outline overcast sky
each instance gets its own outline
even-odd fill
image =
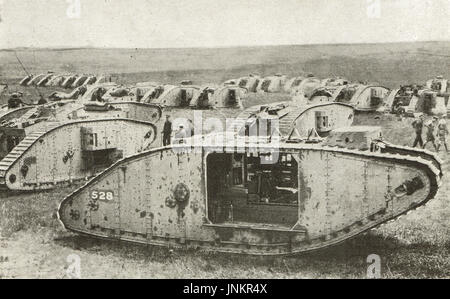
[[[450,40],[450,0],[244,0],[0,0],[0,48],[23,47],[82,47],[86,46],[99,47],[152,48],[181,47],[210,47],[297,44],[330,43],[355,43],[442,40]],[[78,10],[77,1],[81,4]]]

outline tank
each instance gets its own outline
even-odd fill
[[[30,74],[30,75],[25,76],[19,83],[19,85],[23,86],[27,86],[28,83],[31,79],[32,81],[33,75]]]
[[[28,111],[34,108],[33,106],[23,106],[16,108],[8,108],[8,105],[6,105],[0,108],[0,124],[11,121],[11,120],[19,118],[23,115]]]
[[[32,77],[26,84],[28,86],[36,85],[39,81],[45,77],[46,77],[46,74],[42,74],[44,73],[37,75]]]
[[[200,92],[200,87],[191,85],[183,85],[179,86],[171,85],[162,85],[155,87],[155,89],[147,93],[143,98],[145,101],[165,107],[188,107],[193,99],[195,99]]]
[[[67,75],[64,80],[61,84],[60,86],[64,88],[70,88],[75,81],[77,80],[78,76],[76,75]]]
[[[354,119],[354,111],[353,107],[347,104],[339,103],[324,103],[301,106],[296,106],[289,102],[280,102],[264,105],[253,106],[247,109],[237,116],[235,122],[227,129],[242,135],[248,134],[252,129],[256,130],[261,125],[260,122],[269,120],[273,122],[277,120],[277,130],[282,137],[291,139],[298,138],[304,138],[325,137],[333,130],[337,128],[352,126]]]
[[[71,88],[76,88],[82,86],[90,76],[88,75],[79,75],[77,79],[72,83]]]
[[[65,80],[65,76],[67,76],[62,74],[58,74],[56,75],[55,75],[46,82],[45,85],[47,87],[56,86],[60,86]]]
[[[437,76],[436,78],[428,80],[426,83],[426,87],[429,89],[438,93],[441,94],[449,93],[450,91],[450,85],[448,84],[448,80],[443,78],[443,76]]]
[[[309,77],[304,79],[295,87],[291,88],[291,94],[293,98],[293,102],[301,103],[305,102],[305,100],[309,99],[311,95],[314,91],[315,89],[320,87],[321,85],[321,80],[317,78],[313,77]]]
[[[285,75],[277,74],[273,76],[266,77],[260,80],[256,90],[257,92],[276,93],[282,92],[287,81],[287,77]]]
[[[300,76],[296,77],[295,77],[288,80],[284,86],[284,90],[285,92],[290,93],[297,87],[298,87],[305,78],[306,77]]]
[[[407,116],[414,116],[420,114],[425,114],[439,116],[446,116],[448,112],[448,95],[439,93],[425,88],[425,89],[416,90],[411,92],[406,92],[399,90],[394,94],[390,94],[387,98],[385,110],[395,113]],[[391,105],[391,110],[389,107],[391,103],[395,103]]]
[[[121,159],[62,200],[58,209],[58,218],[67,230],[93,237],[181,249],[198,249],[216,252],[258,255],[289,255],[333,246],[398,217],[425,204],[434,197],[439,188],[442,176],[440,160],[431,152],[392,145],[383,141],[379,127],[347,127],[331,131],[328,137],[314,141],[282,136],[275,130],[268,130],[268,136],[239,135],[232,131],[190,138],[181,144],[157,148]]]
[[[205,85],[200,87],[199,91],[190,102],[189,106],[193,109],[208,109],[212,107],[212,99],[215,92],[219,87],[214,84],[208,84],[210,85]]]
[[[211,97],[210,103],[212,107],[219,108],[237,108],[242,109],[243,106],[242,101],[247,94],[248,90],[237,85],[225,85],[214,90],[214,91]]]
[[[257,90],[257,88],[261,79],[259,76],[252,74],[247,75],[249,76],[243,77],[242,77],[236,82],[239,87],[244,88],[248,90],[248,92],[256,92]]]
[[[315,83],[311,83],[311,87],[308,92],[307,86],[304,87],[304,92],[301,92],[293,97],[293,102],[299,104],[301,103],[312,104],[323,102],[335,102],[346,103],[353,106],[356,111],[363,112],[373,112],[378,110],[384,106],[384,101],[389,95],[389,89],[381,86],[373,85],[349,84],[331,84],[324,86],[318,86],[316,81]]]
[[[349,103],[354,106],[356,111],[367,112],[371,112],[375,111],[380,108],[383,104],[384,99],[388,96],[390,90],[386,87],[375,85],[360,85],[356,90],[352,98]]]
[[[5,118],[0,127],[0,188],[12,190],[26,191],[45,190],[72,183],[92,176],[121,158],[154,147],[158,133],[155,124],[161,117],[161,108],[157,106],[133,102],[109,103],[89,103],[83,104],[76,101],[61,101],[39,106],[20,112],[18,118]]]

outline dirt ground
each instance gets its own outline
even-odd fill
[[[365,278],[367,271],[367,257],[373,253],[381,257],[381,274],[383,278],[450,278],[450,195],[450,183],[446,173],[436,198],[423,207],[337,246],[315,252],[289,257],[255,257],[218,254],[193,251],[181,251],[94,239],[70,233],[64,230],[56,217],[56,211],[60,200],[77,186],[47,192],[33,193],[0,193],[0,278],[68,278],[66,271],[71,264],[70,256],[74,254],[80,257],[81,278]],[[424,80],[439,73],[450,76],[444,69],[448,70],[448,58],[444,64],[439,58],[410,54],[420,48],[430,49],[428,45],[403,48],[391,55],[382,55],[393,51],[379,46],[363,50],[340,48],[346,57],[340,65],[337,58],[322,55],[339,55],[338,49],[318,48],[322,54],[318,59],[315,49],[302,50],[302,54],[309,53],[309,60],[299,54],[293,56],[299,58],[294,64],[282,58],[295,50],[285,51],[276,59],[276,51],[258,49],[259,59],[251,60],[257,70],[281,71],[291,63],[292,71],[295,67],[310,70],[320,75],[341,70],[356,70],[352,76],[341,74],[350,77],[362,76],[395,85],[399,82]],[[172,61],[166,62],[167,66],[163,71],[148,65],[141,73],[121,60],[121,67],[113,68],[105,59],[90,67],[85,60],[77,65],[76,60],[65,68],[94,72],[97,68],[103,71],[115,70],[117,79],[123,82],[146,81],[154,75],[156,80],[167,78],[176,82],[188,78],[203,82],[208,78],[213,78],[217,81],[250,71],[251,66],[241,66],[237,60],[229,60],[233,70],[223,69],[224,58],[208,70],[199,70],[184,62],[183,67]],[[399,119],[394,116],[370,114],[361,114],[356,117],[355,124],[381,126],[386,140],[400,145],[411,145],[414,137],[410,119]],[[57,54],[58,59],[51,59],[40,52],[34,55],[38,58],[27,60],[34,72],[45,71],[53,61],[72,61],[66,52]],[[5,81],[15,88],[20,71],[9,76],[7,71],[17,67],[10,58],[0,71],[0,81]],[[286,95],[252,96],[244,102],[246,106],[289,99]],[[235,115],[240,111],[224,110],[219,111],[207,110],[204,115],[222,117]],[[192,111],[172,109],[163,112],[174,117],[192,117]],[[444,162],[444,172],[450,172],[450,155],[443,152],[439,154]],[[118,55],[108,52],[112,60],[128,59],[126,53]],[[30,102],[36,96],[34,88],[26,88],[26,93]],[[217,53],[211,50],[201,57],[217,57]],[[264,65],[261,60],[270,56],[271,64]],[[244,52],[227,50],[223,54],[229,55]],[[421,66],[411,74],[412,65]],[[446,45],[441,45],[437,50],[448,49]],[[407,50],[410,56],[399,57]],[[0,51],[1,57],[10,55]],[[382,62],[376,57],[386,57]],[[413,59],[415,64],[410,64],[408,59]],[[375,64],[363,65],[374,60]],[[45,63],[38,63],[41,58]]]

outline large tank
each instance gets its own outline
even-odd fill
[[[349,84],[342,84],[322,86],[318,86],[316,81],[308,85],[312,87],[308,90],[305,86],[303,91],[293,97],[293,102],[298,104],[302,103],[314,104],[324,102],[335,102],[346,103],[354,107],[355,111],[368,112],[373,112],[383,106],[385,100],[389,94],[389,89],[381,86],[373,85]]]
[[[242,108],[243,106],[242,101],[248,91],[246,88],[241,87],[237,85],[225,85],[214,90],[212,95],[210,101],[211,106],[218,108]]]
[[[388,88],[382,86],[372,85],[360,85],[356,90],[352,98],[349,103],[358,111],[372,112],[378,109],[383,105],[383,101],[387,96],[389,92]]]
[[[62,101],[35,107],[24,112],[17,111],[18,118],[5,117],[0,127],[0,186],[12,190],[39,190],[50,189],[60,185],[73,183],[78,180],[84,180],[100,171],[122,157],[154,147],[158,132],[154,124],[161,118],[161,108],[157,106],[132,102],[110,103],[92,103],[84,104],[74,101]]]
[[[443,116],[447,115],[448,111],[449,98],[448,94],[443,94],[424,88],[426,89],[416,89],[412,91],[399,89],[395,90],[386,98],[385,105],[378,110],[380,111],[384,111],[411,116],[424,113],[430,115]]]
[[[429,89],[438,93],[441,94],[449,93],[450,91],[450,86],[447,79],[445,79],[441,76],[437,76],[436,78],[428,80],[426,83],[426,87]]]
[[[285,75],[277,74],[273,76],[266,77],[260,80],[256,90],[257,92],[276,93],[282,92],[284,89],[284,85],[286,84],[287,78]]]
[[[286,138],[310,138],[319,136],[324,137],[328,135],[331,131],[337,128],[352,126],[354,119],[354,111],[353,107],[347,104],[330,102],[300,106],[294,105],[288,102],[280,102],[271,104],[254,106],[247,109],[237,116],[235,120],[228,129],[238,133],[241,136],[245,131],[248,132],[253,128],[261,126],[259,122],[268,120],[273,121],[277,121],[277,129],[280,135]]]
[[[380,127],[348,127],[331,132],[327,138],[316,142],[287,138],[277,135],[259,136],[255,139],[230,132],[189,138],[185,143],[154,149],[125,158],[108,168],[85,185],[63,199],[58,210],[58,215],[65,228],[71,231],[95,237],[169,247],[203,249],[220,252],[262,255],[278,255],[293,254],[328,247],[342,242],[423,205],[433,198],[438,190],[442,174],[439,160],[430,152],[391,145],[382,141]]]
[[[257,90],[257,88],[261,79],[259,76],[251,74],[247,75],[249,76],[243,77],[242,77],[236,82],[239,87],[247,89],[248,92],[256,92]]]

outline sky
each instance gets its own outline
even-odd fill
[[[208,47],[343,43],[364,43],[450,40],[450,0],[186,0],[0,0],[0,48],[29,47],[96,47],[119,48],[151,48]]]

